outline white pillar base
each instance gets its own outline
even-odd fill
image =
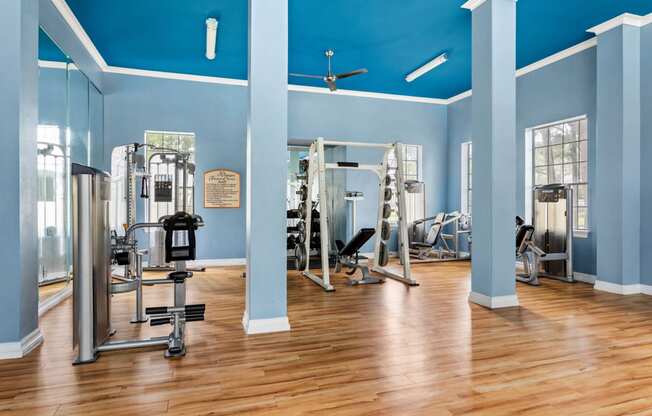
[[[37,328],[21,340],[16,342],[12,342],[0,343],[0,360],[5,359],[12,359],[21,358],[27,355],[43,342],[43,337],[39,328]]]
[[[498,296],[492,297],[480,293],[474,292],[470,292],[469,297],[469,301],[490,309],[495,309],[513,307],[519,307],[519,301],[517,295]]]
[[[290,324],[287,316],[267,319],[249,319],[247,310],[245,311],[242,320],[243,327],[247,335],[281,332],[290,331]]]

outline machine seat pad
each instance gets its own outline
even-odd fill
[[[364,245],[375,233],[375,228],[361,228],[355,235],[344,247],[339,250],[338,254],[341,256],[352,256],[364,246]]]
[[[188,271],[176,271],[168,274],[167,277],[168,279],[173,280],[176,282],[181,282],[185,281],[185,279],[193,277],[193,273]]]

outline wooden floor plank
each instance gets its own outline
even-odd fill
[[[292,332],[246,337],[241,326],[245,288],[239,267],[216,268],[195,275],[188,285],[188,303],[207,303],[206,321],[189,324],[187,336],[188,355],[181,360],[166,360],[159,349],[105,353],[94,365],[72,366],[71,299],[49,312],[40,321],[46,342],[26,358],[0,362],[0,415],[207,415],[291,416],[296,415],[562,415],[652,415],[652,300],[645,295],[622,296],[594,291],[590,285],[544,280],[542,287],[517,286],[521,307],[492,311],[468,302],[470,268],[468,262],[415,265],[412,272],[422,285],[411,289],[391,280],[381,285],[348,287],[343,276],[335,276],[336,293],[327,293],[292,271],[288,278],[288,306]],[[169,328],[129,325],[134,305],[132,294],[114,296],[113,307],[116,339],[163,335]],[[170,289],[160,287],[146,288],[145,304],[155,306],[172,302]]]

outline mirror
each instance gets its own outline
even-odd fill
[[[40,27],[39,32],[39,121],[37,129],[38,156],[37,160],[38,182],[38,200],[37,215],[38,219],[39,277],[39,308],[42,313],[66,297],[70,292],[72,255],[70,221],[70,164],[74,162],[104,169],[103,150],[103,95],[74,64],[63,50]]]

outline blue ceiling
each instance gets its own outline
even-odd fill
[[[290,0],[289,22],[289,68],[291,72],[318,74],[325,72],[324,50],[332,47],[336,52],[334,66],[335,72],[343,72],[362,67],[368,68],[370,73],[338,82],[339,88],[437,98],[448,98],[471,88],[471,13],[460,8],[464,0]],[[109,65],[171,72],[247,79],[247,0],[67,0],[71,8]],[[589,38],[585,30],[625,12],[643,15],[652,12],[652,0],[519,0],[517,8],[517,66],[521,68]],[[217,17],[219,22],[217,57],[213,62],[204,58],[206,17]],[[447,63],[410,84],[403,80],[406,74],[443,52],[450,56]],[[320,81],[290,78],[292,84],[323,86]]]
[[[63,62],[67,62],[67,57],[42,29],[39,28],[39,38],[38,55],[40,60]]]

